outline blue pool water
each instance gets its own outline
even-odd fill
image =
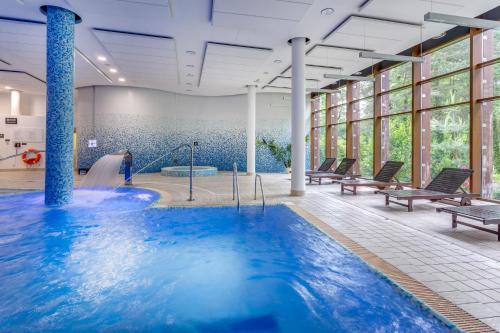
[[[90,332],[94,331],[117,332],[140,331],[185,333],[204,332],[268,333],[275,332],[452,332],[452,329],[376,273],[356,257],[284,206],[256,207],[242,207],[240,213],[233,207],[183,208],[161,209],[147,207],[157,199],[157,193],[138,189],[121,189],[115,192],[76,190],[74,203],[62,209],[48,209],[43,206],[43,195],[39,193],[0,196],[0,327],[2,332]]]

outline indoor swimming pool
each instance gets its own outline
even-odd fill
[[[74,203],[63,208],[48,208],[44,206],[42,192],[0,196],[0,326],[4,332],[44,331],[55,332],[82,331],[225,332],[453,332],[454,328],[440,319],[363,262],[284,205],[269,206],[264,210],[259,206],[243,206],[240,211],[233,207],[149,208],[158,198],[158,194],[148,190],[128,188],[115,191],[75,191]]]

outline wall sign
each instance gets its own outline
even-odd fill
[[[96,148],[97,146],[97,140],[95,139],[89,139],[88,142],[88,147],[91,148]]]
[[[13,117],[6,117],[5,120],[5,124],[16,124],[18,123],[17,118]]]

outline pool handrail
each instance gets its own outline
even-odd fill
[[[189,144],[182,144],[176,148],[171,151],[171,153],[173,153],[180,149],[184,147],[186,147],[190,149],[190,163],[189,184],[189,197],[188,201],[194,201],[193,194],[193,173],[194,153],[194,146],[196,143],[192,144],[194,145]]]
[[[263,209],[265,206],[265,198],[263,189],[262,178],[260,174],[256,174],[255,176],[254,187],[254,200],[257,200],[257,179],[259,179],[260,187],[261,191],[262,203]]]
[[[237,196],[237,207],[239,210],[240,206],[240,196],[239,191],[238,174],[237,164],[235,161],[233,164],[233,172],[232,176],[233,184],[233,202]]]

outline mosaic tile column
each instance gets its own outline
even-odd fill
[[[46,72],[47,98],[46,133],[46,162],[45,185],[45,204],[57,206],[67,204],[72,200],[73,192],[73,131],[74,125],[73,102],[74,52],[74,28],[75,22],[78,18],[73,12],[59,7],[51,6],[45,6],[40,9],[47,15],[47,48],[46,55],[47,61]]]

